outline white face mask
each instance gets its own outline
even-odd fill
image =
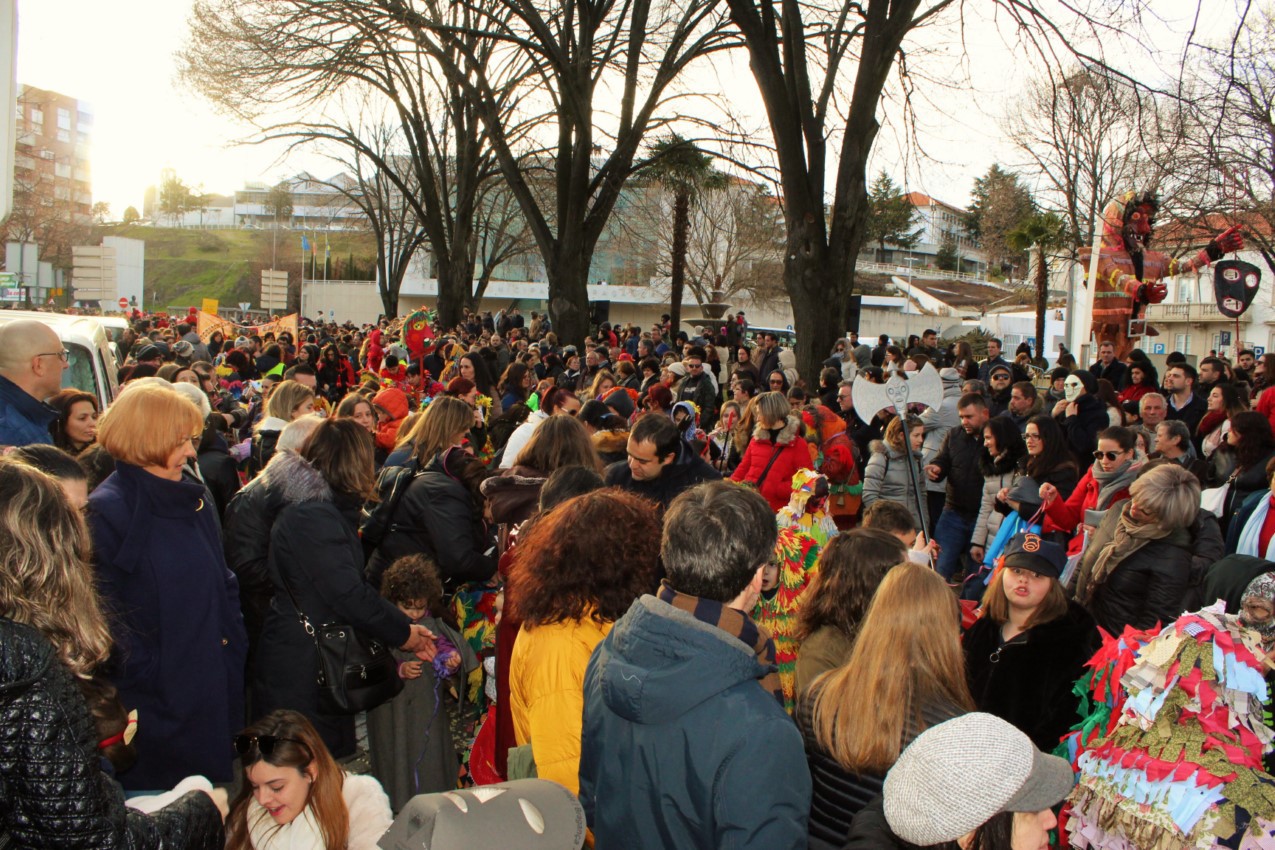
[[[1082,381],[1078,377],[1071,376],[1066,379],[1064,383],[1064,394],[1067,401],[1071,402],[1076,400],[1084,391],[1084,386]]]

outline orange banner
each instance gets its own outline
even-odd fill
[[[290,332],[295,342],[298,335],[298,315],[294,313],[257,325],[247,325],[239,324],[201,310],[198,314],[197,332],[202,340],[207,341],[215,331],[220,330],[231,342],[238,335],[263,335],[271,332],[277,338],[280,333],[285,331]]]

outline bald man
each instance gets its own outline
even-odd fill
[[[0,446],[22,446],[39,443],[52,444],[49,427],[59,414],[43,401],[61,388],[62,372],[69,366],[61,340],[50,327],[36,320],[20,320],[0,325]]]

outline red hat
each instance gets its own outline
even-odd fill
[[[634,358],[627,352],[622,352],[617,359],[618,362],[633,362]]]

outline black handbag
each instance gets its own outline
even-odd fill
[[[353,626],[346,624],[324,624],[316,628],[298,605],[286,577],[280,569],[280,575],[303,628],[315,643],[318,659],[317,681],[319,712],[323,714],[346,715],[367,711],[390,700],[403,689],[404,684],[397,671],[397,663],[389,647],[380,641],[358,632]]]

